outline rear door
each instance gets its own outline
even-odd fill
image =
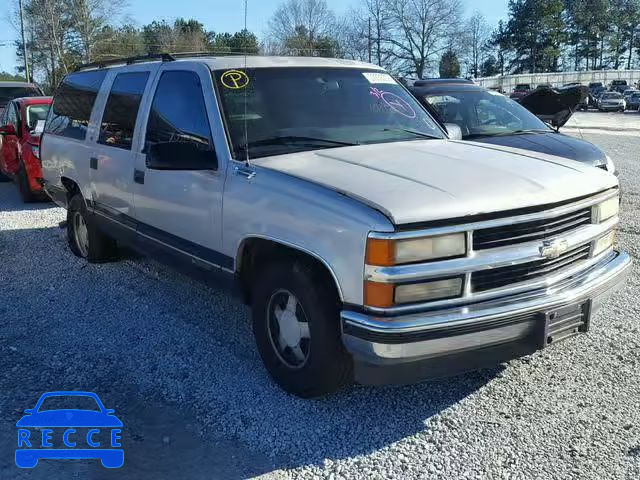
[[[140,105],[146,89],[150,85],[153,73],[158,68],[151,65],[140,65],[123,70],[119,69],[111,72],[105,83],[105,96],[96,139],[90,161],[90,171],[92,187],[94,194],[94,207],[102,213],[123,223],[133,225],[134,210],[132,185],[135,160],[134,145],[136,149],[140,141],[140,134],[136,127]]]
[[[149,245],[164,249],[165,253],[184,254],[191,257],[194,263],[199,264],[198,259],[204,259],[207,265],[230,268],[230,259],[218,254],[221,244],[221,220],[225,165],[223,156],[219,154],[221,145],[215,145],[214,140],[225,139],[224,135],[216,135],[222,127],[213,89],[211,72],[205,65],[197,63],[176,62],[162,65],[158,73],[152,93],[145,104],[144,123],[145,138],[136,162],[134,193],[135,211],[139,234]],[[146,154],[154,144],[193,142],[217,150],[218,156],[212,154],[210,169],[192,170],[181,169],[181,158],[176,157],[166,169],[152,169],[147,166]]]

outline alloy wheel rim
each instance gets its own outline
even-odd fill
[[[89,243],[87,226],[83,216],[80,212],[75,212],[73,219],[74,235],[76,244],[82,256],[86,258],[88,255],[88,249]]]
[[[290,369],[299,369],[305,366],[308,360],[310,351],[310,332],[308,318],[301,304],[295,295],[288,290],[280,289],[271,296],[267,309],[267,323],[270,342],[280,361]]]

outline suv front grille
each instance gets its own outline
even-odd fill
[[[474,250],[481,250],[551,238],[563,233],[574,230],[580,227],[591,223],[591,208],[587,207],[577,211],[572,212],[553,218],[512,224],[477,230],[473,232],[473,246]]]
[[[535,280],[536,278],[548,276],[569,268],[581,261],[589,258],[590,249],[590,245],[588,244],[567,252],[555,259],[547,259],[504,267],[501,267],[473,272],[471,276],[471,286],[473,292],[481,292],[503,287],[522,282]]]

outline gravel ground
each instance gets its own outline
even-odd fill
[[[268,380],[254,348],[247,308],[229,296],[196,283],[154,262],[131,256],[118,263],[95,266],[79,260],[66,249],[63,229],[57,228],[65,212],[46,204],[24,207],[11,184],[0,184],[0,319],[0,351],[3,361],[0,371],[0,478],[234,479],[263,475],[267,478],[334,478],[639,479],[640,475],[640,314],[639,238],[640,138],[592,134],[586,138],[602,146],[615,160],[621,173],[624,195],[619,244],[636,258],[633,275],[626,287],[597,315],[591,332],[501,367],[446,380],[405,387],[385,388],[356,387],[324,400],[304,401],[286,395]],[[43,461],[33,470],[19,470],[13,463],[16,433],[15,424],[25,408],[32,408],[42,392],[67,389],[95,391],[123,422],[124,468],[106,471],[97,461]]]

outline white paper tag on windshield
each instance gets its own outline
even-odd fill
[[[396,82],[390,75],[386,73],[370,72],[362,72],[363,76],[372,84],[396,84]]]

